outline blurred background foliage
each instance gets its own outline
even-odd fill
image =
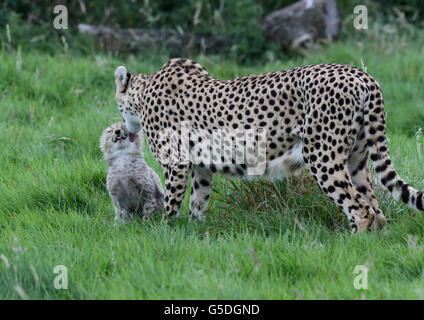
[[[230,49],[222,53],[233,56],[239,60],[254,60],[259,61],[266,56],[288,54],[279,52],[278,47],[266,40],[259,22],[265,15],[294,3],[293,0],[133,0],[122,1],[106,0],[63,0],[59,1],[45,0],[3,0],[0,5],[0,26],[3,31],[8,24],[14,46],[53,52],[60,46],[84,53],[99,49],[95,44],[78,35],[77,24],[82,23],[97,25],[104,25],[116,28],[145,28],[162,30],[171,29],[203,35],[223,35],[226,42],[231,44]],[[392,22],[401,18],[415,25],[422,24],[424,13],[424,1],[416,0],[336,0],[337,5],[343,22],[352,20],[353,8],[359,4],[367,5],[370,19]],[[53,8],[60,3],[68,8],[69,21],[69,30],[57,31],[52,26],[54,17]],[[343,23],[342,37],[360,37],[361,33],[353,32],[352,23]],[[9,42],[7,32],[1,31],[0,38],[3,47]]]

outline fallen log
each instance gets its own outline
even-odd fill
[[[194,34],[171,29],[164,30],[150,29],[136,29],[130,28],[117,30],[106,26],[96,26],[85,24],[79,24],[78,29],[79,33],[95,37],[103,49],[114,51],[143,51],[161,48],[165,48],[171,51],[171,55],[180,55],[185,56],[194,50],[196,52],[201,51],[205,53],[213,54],[218,53],[225,49],[228,45],[225,40],[223,35],[208,35]]]
[[[294,49],[303,46],[307,46],[310,42],[319,41],[332,41],[336,39],[340,33],[341,23],[339,13],[334,0],[302,0],[280,10],[271,13],[264,17],[261,23],[264,28],[268,39],[280,44],[283,49]]]

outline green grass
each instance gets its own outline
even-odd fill
[[[30,299],[216,299],[378,299],[383,298],[424,299],[424,216],[391,199],[378,188],[378,198],[390,224],[382,231],[351,236],[343,214],[318,189],[308,176],[274,184],[259,181],[252,183],[229,182],[220,176],[216,177],[207,221],[204,225],[188,221],[188,196],[182,207],[182,217],[164,223],[157,217],[147,222],[136,220],[124,226],[113,227],[113,209],[105,187],[106,163],[102,162],[98,142],[103,128],[120,119],[114,103],[113,71],[117,65],[124,64],[133,72],[155,72],[168,57],[129,57],[124,60],[106,56],[86,56],[22,52],[22,63],[20,67],[15,52],[0,51],[0,124],[2,147],[0,151],[0,256],[0,299],[20,298],[14,286],[19,285]],[[310,63],[338,62],[361,66],[361,57],[371,73],[380,83],[385,97],[392,158],[400,175],[416,187],[423,188],[422,146],[424,139],[414,137],[417,129],[424,126],[423,47],[414,41],[403,45],[401,39],[385,42],[369,40],[339,43],[326,47],[316,47],[306,56],[285,61],[271,61],[265,65],[245,66],[215,57],[197,57],[214,76],[225,79],[243,75],[287,68]],[[369,266],[368,290],[355,290],[353,269],[358,265]],[[53,271],[58,264],[68,267],[68,290],[56,290],[52,284],[56,276]],[[146,148],[146,161],[163,177],[161,170]]]

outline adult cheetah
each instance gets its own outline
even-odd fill
[[[203,219],[210,195],[213,173],[222,173],[245,177],[251,167],[248,157],[252,150],[247,150],[248,142],[237,143],[237,137],[232,133],[255,129],[262,134],[253,134],[253,149],[262,148],[258,157],[265,164],[262,174],[269,177],[284,177],[304,164],[322,190],[341,208],[348,218],[352,232],[382,227],[386,221],[373,192],[368,169],[368,157],[371,161],[382,185],[388,189],[396,200],[400,199],[410,207],[419,210],[424,210],[423,192],[417,191],[398,176],[390,160],[386,137],[385,117],[382,94],[379,84],[367,73],[353,66],[338,64],[322,64],[299,67],[287,70],[247,76],[231,80],[219,80],[214,78],[199,64],[187,59],[171,59],[154,74],[131,74],[121,65],[115,72],[117,106],[130,132],[137,133],[141,128],[146,135],[151,151],[164,168],[166,190],[164,207],[168,215],[178,214],[188,183],[192,171],[192,187],[190,201],[190,213],[193,218]],[[236,141],[236,149],[245,147],[247,151],[241,162],[235,160],[240,150],[227,151],[224,155],[230,155],[230,161],[223,162],[223,156],[209,156],[212,151],[223,148],[203,144],[207,140],[217,144],[216,132],[231,137],[230,142]],[[189,153],[189,161],[169,161],[171,151],[182,153],[186,146]],[[188,123],[191,131],[187,142],[179,138]],[[171,132],[169,139],[162,139],[165,131]]]

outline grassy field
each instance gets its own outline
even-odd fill
[[[424,216],[391,199],[388,194],[378,189],[378,198],[390,224],[382,231],[351,236],[345,217],[318,189],[309,176],[277,183],[259,182],[248,184],[216,177],[213,194],[206,223],[199,224],[188,221],[188,196],[183,205],[181,218],[162,223],[158,217],[147,222],[135,221],[125,226],[113,227],[113,209],[105,187],[106,163],[102,161],[98,143],[103,128],[120,119],[114,101],[113,71],[117,65],[125,64],[130,71],[149,73],[156,71],[166,60],[166,56],[117,58],[108,56],[81,56],[59,53],[54,55],[10,52],[0,51],[0,123],[2,147],[0,153],[0,299],[28,298],[33,299],[256,299],[424,299]],[[385,96],[391,154],[397,170],[406,181],[419,188],[424,188],[423,154],[424,138],[417,129],[424,127],[424,89],[423,47],[416,42],[406,43],[400,38],[389,41],[373,41],[341,43],[313,49],[309,55],[284,61],[273,61],[259,66],[245,66],[215,58],[201,56],[197,59],[216,77],[227,79],[248,74],[283,69],[305,64],[335,62],[361,66],[361,58],[372,75],[380,82]],[[367,289],[354,289],[354,270],[357,265],[365,265],[369,268]],[[68,290],[59,290],[54,288],[54,267],[64,265],[68,271]],[[148,162],[163,178],[162,171],[146,148],[145,156]]]

